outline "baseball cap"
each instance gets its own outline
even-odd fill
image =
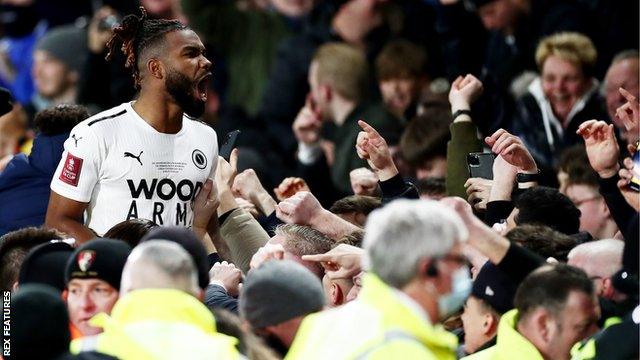
[[[517,287],[505,273],[488,260],[478,273],[473,283],[471,295],[479,299],[482,299],[498,312],[502,314],[514,307],[513,301]]]

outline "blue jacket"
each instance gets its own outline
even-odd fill
[[[50,194],[50,182],[60,160],[63,150],[63,143],[69,136],[68,132],[53,136],[38,135],[34,141],[31,155],[19,154],[14,157],[0,175],[0,237],[8,232],[29,226],[41,226],[44,222]]]

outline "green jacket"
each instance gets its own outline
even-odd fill
[[[358,299],[341,307],[308,316],[304,320],[290,349],[286,359],[329,359],[333,360],[344,359],[455,359],[456,336],[446,331],[439,325],[433,326],[426,321],[399,299],[392,288],[385,284],[375,275],[367,274]]]
[[[249,114],[253,115],[257,112],[279,42],[290,34],[282,16],[274,12],[262,11],[240,11],[237,7],[237,2],[232,0],[181,0],[183,10],[190,21],[189,25],[203,37],[203,42],[214,45],[224,58],[228,68],[229,82],[227,100],[230,105],[238,105],[245,109]],[[216,59],[212,59],[214,64],[213,71],[215,76]]]
[[[462,360],[506,360],[510,359],[527,360],[544,360],[542,356],[534,346],[516,330],[518,315],[518,311],[514,309],[506,313],[502,316],[498,327],[497,340],[496,345],[484,350],[462,358]]]
[[[155,360],[194,359],[238,359],[239,355],[235,347],[236,339],[216,332],[215,320],[212,314],[202,303],[192,296],[181,291],[170,289],[145,289],[134,291],[119,299],[112,311],[111,316],[101,312],[89,321],[94,326],[103,328],[104,332],[98,335],[74,340],[71,345],[72,354],[84,351],[96,351],[113,356],[123,360],[136,360],[140,359]]]
[[[474,152],[482,152],[482,144],[477,137],[477,127],[470,121],[468,122],[455,122],[450,125],[451,139],[447,145],[447,163],[446,186],[446,191],[448,196],[457,196],[466,199],[468,198],[464,184],[469,177],[469,173],[467,165],[467,154]]]

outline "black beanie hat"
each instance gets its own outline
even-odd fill
[[[67,285],[71,279],[98,279],[106,282],[119,291],[122,272],[128,256],[131,251],[131,247],[123,241],[119,240],[103,238],[97,238],[87,242],[76,249],[66,264],[65,281]]]
[[[59,291],[47,285],[35,284],[20,285],[19,289],[13,294],[11,301],[11,359],[53,359],[68,352],[70,340],[69,320],[66,306]]]
[[[21,266],[19,276],[19,282],[20,286],[30,283],[40,283],[49,285],[54,287],[61,291],[65,290],[65,270],[67,262],[74,250],[72,246],[62,241],[53,241],[35,247],[29,251]]]
[[[156,227],[150,230],[140,241],[140,243],[152,240],[168,240],[179,244],[190,254],[196,266],[198,273],[198,281],[200,289],[205,289],[209,283],[209,263],[206,250],[201,242],[191,230],[183,227],[168,226],[164,227]]]

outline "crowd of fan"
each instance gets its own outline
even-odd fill
[[[0,88],[0,142],[0,287],[11,294],[11,352],[2,354],[8,359],[198,359],[231,358],[270,359],[456,359],[637,359],[640,316],[638,275],[640,186],[640,163],[632,160],[640,141],[640,66],[637,1],[573,0],[297,0],[140,0],[151,18],[179,19],[199,34],[213,62],[214,81],[209,85],[203,121],[215,128],[219,139],[240,128],[237,146],[228,159],[219,158],[214,180],[206,183],[192,203],[194,217],[191,229],[156,224],[148,219],[125,220],[95,239],[80,244],[58,229],[44,227],[51,181],[73,127],[91,115],[136,98],[136,88],[120,54],[106,62],[107,43],[123,15],[139,11],[132,1],[64,1],[11,0],[0,3]],[[482,152],[494,154],[490,177],[471,177],[467,155]],[[207,234],[206,225],[217,216],[220,234]]]

